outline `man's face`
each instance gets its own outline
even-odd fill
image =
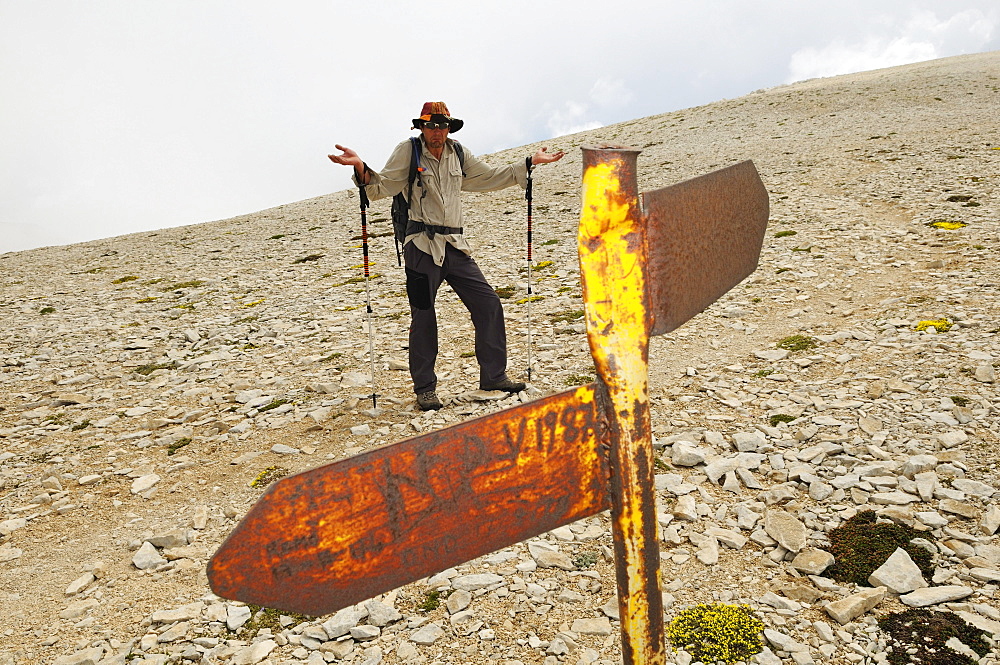
[[[443,148],[446,139],[450,130],[446,124],[444,128],[436,128],[432,129],[427,127],[427,123],[420,129],[424,137],[425,141],[429,148],[436,150]]]

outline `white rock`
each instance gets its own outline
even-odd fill
[[[835,557],[828,552],[814,548],[805,548],[797,554],[790,564],[793,568],[807,575],[819,575],[831,565],[835,562]]]
[[[767,534],[790,552],[798,552],[805,547],[807,534],[805,525],[793,515],[783,510],[768,510],[765,515],[764,524],[764,529]]]
[[[152,473],[136,478],[131,485],[131,493],[138,495],[148,491],[160,482],[161,478],[158,474]]]
[[[432,645],[444,636],[445,632],[441,627],[434,623],[430,623],[420,628],[411,635],[410,639],[413,643],[421,645]]]
[[[962,430],[952,430],[939,435],[938,438],[944,448],[949,449],[962,444],[969,440],[968,434]]]
[[[985,383],[994,383],[996,380],[996,373],[992,364],[981,364],[976,367],[974,374],[974,378],[978,381]]]
[[[954,478],[951,483],[952,487],[964,493],[986,499],[990,498],[998,491],[994,487],[984,483],[966,478]]]
[[[0,563],[4,563],[19,558],[23,555],[23,550],[5,545],[0,547]]]
[[[926,587],[927,583],[922,576],[921,572],[906,551],[901,548],[897,548],[884,564],[874,571],[868,578],[868,582],[876,587],[883,586],[893,593],[900,594],[908,593],[917,589]]]
[[[230,631],[235,631],[242,627],[251,617],[251,612],[250,608],[244,605],[237,605],[229,604],[226,608],[226,624]]]
[[[350,629],[358,625],[359,622],[367,616],[367,611],[352,606],[339,610],[335,615],[324,622],[322,626],[330,640],[335,640],[349,633]]]
[[[682,441],[673,443],[671,460],[674,466],[691,467],[705,463],[706,459],[706,451]]]
[[[871,589],[864,589],[843,599],[829,603],[824,608],[831,617],[842,625],[849,623],[875,607],[885,597],[887,590],[884,586]]]
[[[808,652],[810,646],[795,640],[789,636],[773,629],[768,628],[764,630],[764,636],[770,644],[770,645],[779,650],[791,653],[796,652]]]
[[[368,614],[368,622],[375,626],[383,627],[402,619],[402,614],[393,607],[375,599],[364,602],[364,607]]]
[[[12,533],[16,530],[22,528],[27,525],[27,520],[23,518],[12,518],[4,521],[0,521],[0,535],[6,536]]]
[[[132,561],[133,565],[138,569],[143,570],[150,569],[167,562],[167,560],[161,556],[158,550],[148,541],[143,543],[133,556]]]
[[[606,616],[592,618],[582,618],[574,620],[571,627],[572,632],[587,635],[596,635],[604,637],[610,635],[613,631],[610,621]]]
[[[980,523],[980,528],[982,532],[988,535],[994,535],[1000,527],[1000,507],[993,503],[982,516]]]
[[[102,660],[103,654],[103,649],[99,647],[91,647],[71,654],[58,657],[51,661],[53,665],[96,665]]]
[[[456,577],[451,580],[452,587],[456,589],[468,591],[473,591],[493,585],[501,582],[505,579],[499,575],[492,573],[476,574],[464,575]]]
[[[967,597],[975,591],[971,588],[959,585],[945,585],[918,589],[910,593],[900,596],[900,601],[911,607],[924,607],[954,601]]]
[[[88,572],[79,577],[70,584],[64,592],[66,596],[70,596],[78,594],[95,581],[97,579],[92,573]]]

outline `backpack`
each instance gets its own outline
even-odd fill
[[[447,227],[431,226],[418,222],[409,220],[409,200],[412,196],[413,184],[416,179],[423,190],[421,175],[423,169],[419,166],[421,149],[419,137],[410,137],[411,147],[411,160],[408,177],[408,191],[406,196],[401,192],[393,197],[391,213],[398,265],[402,266],[401,248],[408,234],[426,231],[431,233],[442,232]],[[462,171],[464,177],[464,151],[461,145],[453,139],[453,146],[458,157]],[[462,229],[457,229],[460,234]]]

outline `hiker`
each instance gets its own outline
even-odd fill
[[[440,283],[447,280],[470,313],[475,330],[475,351],[480,370],[479,389],[515,393],[525,390],[525,383],[511,380],[506,374],[507,364],[505,323],[500,299],[481,272],[463,235],[460,191],[493,191],[516,185],[526,187],[530,167],[557,161],[564,156],[562,150],[549,154],[544,147],[522,161],[496,168],[485,165],[448,136],[463,128],[464,121],[451,116],[444,102],[428,102],[423,105],[420,115],[412,120],[412,128],[420,131],[419,145],[407,140],[397,145],[381,172],[375,173],[352,149],[336,144],[341,155],[327,155],[332,162],[354,167],[354,182],[373,200],[404,193],[408,200],[410,221],[406,228],[403,250],[407,293],[411,311],[411,324],[409,336],[409,367],[418,406],[424,411],[442,408],[442,404],[436,393],[437,379],[434,369],[438,348],[438,332],[434,302]],[[415,183],[410,183],[411,163],[417,146],[419,163]]]

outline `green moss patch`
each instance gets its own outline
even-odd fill
[[[984,640],[985,632],[972,626],[953,613],[921,609],[910,609],[902,612],[885,615],[878,620],[879,627],[889,636],[889,655],[888,660],[891,665],[974,665],[977,661],[946,646],[948,639],[955,637],[982,657],[989,651],[989,644]]]
[[[169,456],[175,455],[177,451],[193,442],[190,437],[184,437],[176,441],[168,446],[166,453]]]
[[[245,639],[252,639],[261,629],[266,628],[270,629],[273,635],[315,618],[308,616],[250,604],[247,607],[251,610],[251,619],[238,630],[238,637]]]
[[[815,348],[818,342],[815,337],[804,335],[794,335],[781,339],[776,343],[776,347],[790,351],[800,351],[809,350]]]
[[[764,649],[760,636],[764,628],[763,623],[747,605],[729,605],[718,603],[712,605],[702,604],[686,609],[669,623],[666,630],[669,640],[675,648],[685,650],[696,660],[706,663],[724,663],[728,665],[740,661],[749,661],[751,657]]]
[[[874,511],[863,511],[829,532],[830,550],[837,562],[826,573],[837,581],[853,582],[863,586],[869,586],[868,577],[877,569],[884,564],[897,548],[903,548],[925,576],[929,578],[933,575],[932,555],[926,550],[909,542],[916,537],[930,539],[931,536],[908,527],[889,522],[878,524]]]
[[[772,427],[776,427],[779,423],[783,423],[792,422],[796,417],[786,414],[776,414],[769,417],[769,422]]]

